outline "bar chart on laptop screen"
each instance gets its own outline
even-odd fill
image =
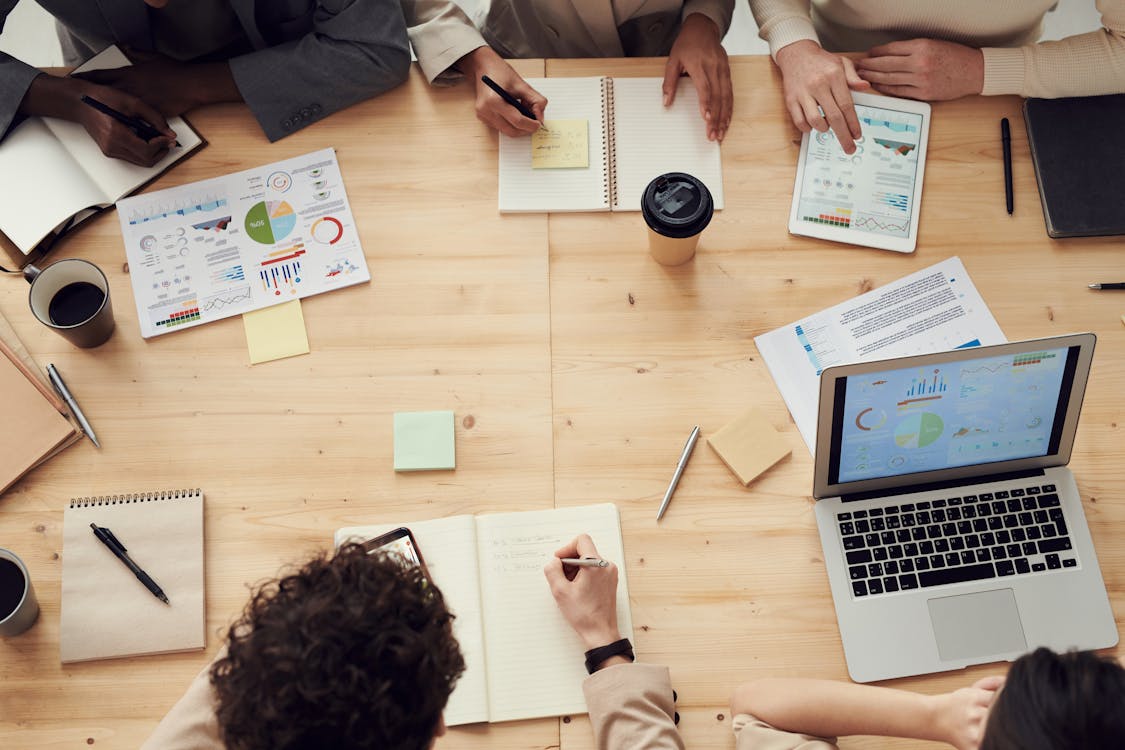
[[[840,470],[840,481],[852,481],[1044,455],[1048,448],[1066,361],[1066,348],[848,377]]]

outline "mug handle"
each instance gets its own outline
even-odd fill
[[[30,284],[34,283],[35,279],[41,274],[41,270],[33,264],[28,264],[23,270],[23,275],[26,281]]]

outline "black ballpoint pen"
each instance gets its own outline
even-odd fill
[[[147,142],[162,135],[162,133],[150,124],[139,118],[127,115],[87,95],[83,95],[80,99],[83,103],[108,116],[126,126],[139,138]],[[180,143],[176,140],[175,144],[178,148]]]
[[[481,80],[507,103],[516,109],[524,116],[532,120],[539,121],[534,113],[521,102],[504,89],[487,75],[482,75]],[[547,128],[541,124],[540,129],[548,133]]]
[[[1094,283],[1088,284],[1088,288],[1094,290],[1125,290],[1125,282],[1118,282],[1116,283]]]
[[[109,528],[99,527],[94,523],[90,525],[96,537],[111,550],[114,555],[125,564],[151,593],[166,604],[170,603],[167,596],[151,577],[130,558],[125,547],[115,536]]]
[[[1011,215],[1014,210],[1014,200],[1012,174],[1011,139],[1010,126],[1008,118],[1002,118],[1001,123],[1003,162],[1005,185],[1006,204],[1007,212]]]

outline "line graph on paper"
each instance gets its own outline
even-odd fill
[[[204,312],[218,312],[228,307],[244,304],[250,301],[251,297],[251,291],[249,286],[245,286],[225,293],[211,296],[205,299],[201,307]]]

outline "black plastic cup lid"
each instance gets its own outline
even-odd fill
[[[679,172],[671,172],[656,177],[647,186],[642,197],[642,213],[648,226],[656,233],[673,238],[686,238],[700,233],[709,223],[713,215],[713,201],[710,191],[703,182],[691,175]]]

